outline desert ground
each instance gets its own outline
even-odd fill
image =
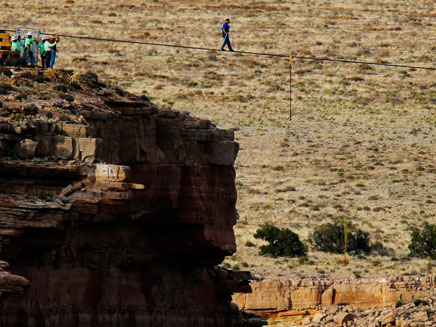
[[[280,58],[73,39],[61,38],[56,66],[82,72],[93,70],[104,81],[140,95],[148,95],[153,102],[172,109],[189,111],[191,115],[209,119],[220,128],[233,129],[240,148],[236,163],[239,220],[235,228],[238,251],[223,262],[228,268],[250,270],[261,278],[321,277],[338,278],[354,276],[397,275],[430,272],[434,263],[425,259],[410,259],[407,254],[411,231],[426,222],[436,224],[436,71],[295,59],[292,63],[292,121],[289,121],[289,59]],[[231,41],[235,50],[302,56],[436,67],[436,4],[433,0],[295,1],[276,0],[254,1],[164,1],[16,0],[1,2],[0,28],[14,29],[16,25],[39,26],[42,32],[183,45],[219,49],[222,41],[220,29],[225,18],[231,18]],[[274,258],[259,255],[260,240],[252,237],[257,228],[267,222],[296,232],[305,243],[309,234],[318,225],[344,217],[370,234],[372,241],[379,241],[395,251],[393,255],[351,257],[348,265],[337,263],[342,256],[313,251],[309,244],[308,261],[303,262],[297,258]]]

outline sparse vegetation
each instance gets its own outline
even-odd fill
[[[19,121],[25,119],[25,115],[22,113],[11,113],[9,117],[11,120],[15,121]]]

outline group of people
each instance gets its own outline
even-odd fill
[[[43,37],[41,42],[35,41],[33,38],[32,32],[28,32],[27,37],[23,39],[19,36],[13,36],[11,40],[11,51],[21,51],[21,47],[24,47],[24,56],[26,59],[26,64],[29,66],[34,66],[36,61],[34,54],[34,46],[36,46],[41,57],[42,68],[53,68],[55,63],[57,50],[56,47],[59,40],[59,34],[55,37]],[[234,52],[231,45],[230,40],[229,34],[230,30],[230,19],[226,19],[221,29],[223,41],[220,51],[225,51],[224,48],[227,44],[229,51]]]
[[[23,40],[19,37],[13,36],[11,40],[11,51],[21,51],[21,47],[24,47],[24,56],[26,60],[26,64],[29,66],[34,66],[36,61],[34,54],[34,48],[36,45],[41,58],[42,68],[53,68],[55,63],[57,50],[56,46],[59,41],[59,34],[55,37],[43,37],[41,42],[34,40],[31,32],[27,32],[27,37]]]

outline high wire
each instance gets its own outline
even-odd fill
[[[214,52],[220,52],[220,50],[209,48],[201,47],[187,46],[172,44],[127,40],[123,40],[104,38],[63,34],[41,33],[41,35],[55,36],[58,35],[66,38],[70,38],[86,40],[101,41],[119,43],[137,44],[155,46],[176,48]],[[336,62],[350,64],[359,64],[383,66],[401,68],[405,68],[436,71],[436,67],[430,67],[406,65],[402,64],[384,63],[374,62],[358,61],[342,59],[323,58],[317,57],[292,55],[292,58],[296,59],[318,61]],[[232,53],[239,54],[284,58],[289,58],[289,55],[282,54],[266,53],[243,51],[235,51]],[[11,32],[15,32],[15,30],[10,30],[6,29],[3,31]]]
[[[436,71],[436,67],[428,67],[399,64],[372,62],[358,61],[342,59],[323,58],[303,56],[296,56],[281,54],[266,53],[243,51],[233,51],[233,53],[237,54],[261,56],[284,58],[289,58],[289,99],[290,103],[289,112],[289,120],[292,121],[292,63],[291,65],[292,58],[315,61],[333,62],[349,64],[356,64],[371,65],[391,67]],[[74,35],[46,33],[40,33],[43,35],[54,36],[58,35],[67,38],[72,38],[86,40],[120,43],[124,43],[145,45],[175,48],[194,50],[199,50],[213,52],[220,52],[220,50],[210,48],[187,46],[172,44],[139,41],[127,40],[123,40]],[[7,29],[3,31],[14,32],[16,30],[9,30]]]

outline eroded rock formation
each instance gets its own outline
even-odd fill
[[[436,298],[424,298],[415,300],[413,303],[404,304],[398,301],[397,305],[383,308],[362,309],[348,305],[333,305],[318,311],[308,310],[274,316],[268,320],[268,326],[281,327],[295,327],[299,326],[312,327],[391,327],[395,326],[402,327],[415,327],[436,326]]]
[[[266,317],[290,315],[294,315],[297,310],[328,308],[330,305],[347,304],[361,309],[392,306],[398,303],[409,303],[416,299],[420,299],[435,295],[435,276],[402,276],[400,277],[374,278],[365,278],[342,280],[314,279],[292,280],[267,280],[255,283],[251,283],[252,293],[248,294],[234,294],[234,302],[242,309]],[[296,315],[301,315],[298,311]]]
[[[188,113],[162,109],[150,103],[148,99],[112,89],[103,84],[92,74],[79,75],[63,71],[15,70],[3,69],[0,74],[0,223],[1,259],[8,261],[12,272],[29,280],[32,286],[23,294],[14,294],[0,302],[0,326],[238,326],[242,324],[241,316],[231,305],[232,291],[250,291],[245,274],[237,274],[217,267],[224,257],[236,251],[233,227],[237,219],[234,162],[238,149],[232,132],[218,129],[207,120],[191,118]]]

